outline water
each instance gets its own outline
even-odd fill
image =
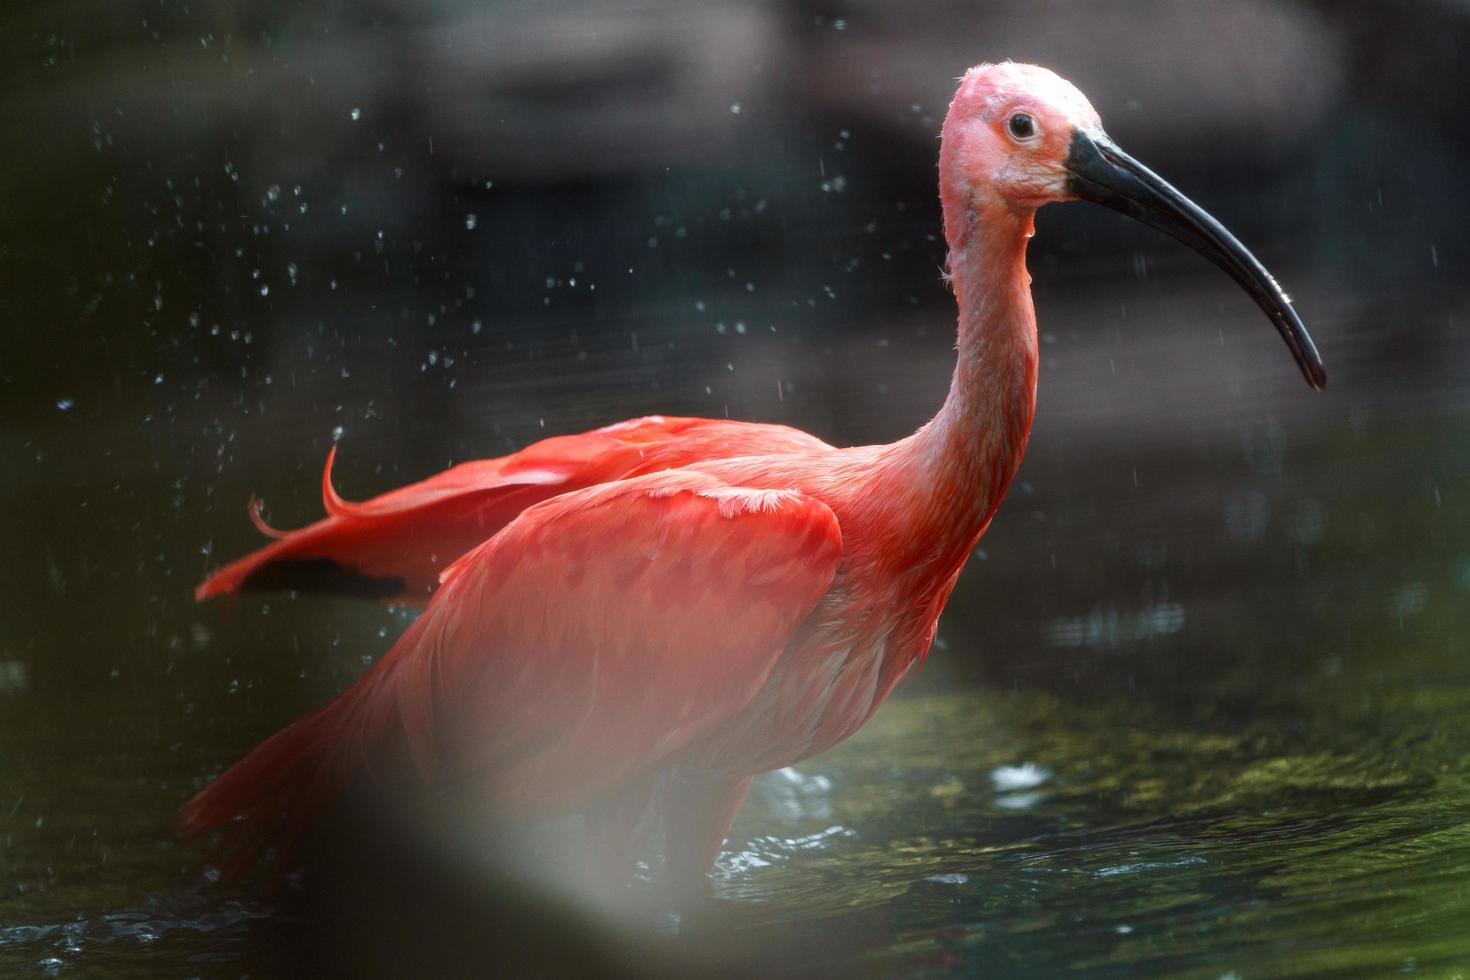
[[[17,4],[0,11],[0,120],[30,141],[0,162],[0,483],[6,499],[0,609],[0,975],[82,977],[531,975],[1336,977],[1470,974],[1470,315],[1463,120],[1443,93],[1466,90],[1470,19],[1450,3],[1345,9],[1260,0],[1223,32],[1206,4],[1122,5],[1081,32],[1051,4],[991,4],[981,33],[966,4],[895,17],[855,0],[839,20],[751,4],[719,15],[647,4],[603,16],[573,45],[566,10],[405,4],[400,11],[125,4],[115,22],[82,23],[55,5]],[[955,591],[930,658],[850,742],[761,783],[736,821],[707,901],[671,911],[644,880],[613,904],[588,898],[574,847],[552,826],[507,870],[501,842],[343,828],[322,874],[266,894],[202,875],[203,846],[173,836],[179,807],[223,766],[360,675],[410,621],[405,611],[279,595],[197,606],[191,591],[207,570],[260,544],[245,505],[259,495],[271,524],[293,528],[320,515],[320,465],[336,444],[335,485],[352,500],[544,437],[652,412],[788,422],[847,445],[903,437],[935,411],[954,363],[934,186],[935,129],[954,76],[976,60],[1049,60],[1093,93],[1114,137],[1238,231],[1290,291],[1325,355],[1330,389],[1309,393],[1270,326],[1224,277],[1164,237],[1083,205],[1043,210],[1030,260],[1041,327],[1040,411],[1022,472]]]
[[[707,907],[674,929],[601,920],[558,905],[528,928],[618,938],[569,953],[640,970],[716,969],[735,975],[970,973],[1202,976],[1448,975],[1470,960],[1470,931],[1462,928],[1470,879],[1470,735],[1462,708],[1470,699],[1470,457],[1440,451],[1470,437],[1464,415],[1349,395],[1324,411],[1287,375],[1276,397],[1304,402],[1306,421],[1170,419],[1145,442],[1047,437],[1069,415],[1064,395],[1044,411],[1023,473],[952,601],[932,657],[856,738],[759,788],[737,822]],[[59,447],[82,403],[9,461],[20,474],[68,464],[71,478],[28,485],[35,513],[80,508],[79,538],[36,527],[46,562],[14,587],[49,624],[0,668],[0,807],[6,887],[0,901],[0,968],[61,975],[293,974],[414,917],[385,897],[387,924],[316,942],[311,909],[200,879],[200,849],[174,840],[169,829],[181,802],[219,766],[347,681],[403,627],[405,614],[347,603],[252,597],[229,608],[194,607],[188,593],[199,570],[250,541],[239,503],[250,474],[210,481],[204,494],[134,459],[128,484]]]

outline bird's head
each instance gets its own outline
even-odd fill
[[[1101,130],[1100,117],[1079,89],[1049,70],[1033,65],[1005,63],[974,67],[962,78],[945,120],[940,163],[945,199],[966,208],[987,211],[998,208],[1028,213],[1049,202],[1071,198],[1066,162],[1074,133]]]
[[[977,65],[964,75],[944,122],[940,160],[940,188],[950,248],[957,251],[990,219],[1012,217],[1028,232],[1036,209],[1049,202],[1081,199],[1099,203],[1167,233],[1223,268],[1254,300],[1279,330],[1310,386],[1324,388],[1327,377],[1319,354],[1287,295],[1255,257],[1214,218],[1120,148],[1104,133],[1098,112],[1075,86],[1048,69],[1022,63]]]

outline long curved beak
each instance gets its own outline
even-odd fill
[[[1168,234],[1214,262],[1246,290],[1279,330],[1308,383],[1318,391],[1326,386],[1326,372],[1319,353],[1284,290],[1254,256],[1216,220],[1157,175],[1117,147],[1100,129],[1089,131],[1078,130],[1072,137],[1064,166],[1069,173],[1068,189],[1075,197],[1105,205]]]

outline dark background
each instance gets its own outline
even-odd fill
[[[12,602],[5,631],[25,650],[32,678],[94,684],[96,673],[69,654],[112,618],[76,616],[70,590],[125,607],[175,608],[204,568],[256,542],[239,509],[252,490],[286,526],[317,516],[315,473],[338,426],[344,440],[338,475],[347,496],[365,496],[465,459],[501,454],[536,438],[655,411],[795,422],[840,445],[894,439],[912,430],[942,399],[953,329],[934,183],[935,139],[955,77],[973,62],[1006,57],[1052,65],[1088,92],[1117,140],[1224,219],[1287,285],[1325,353],[1333,383],[1325,398],[1299,391],[1284,355],[1227,280],[1161,236],[1088,205],[1045,209],[1031,257],[1046,352],[1034,452],[1054,458],[1077,443],[1156,446],[1228,424],[1245,429],[1321,428],[1358,410],[1464,403],[1465,145],[1462,109],[1470,19],[1456,3],[1034,4],[642,4],[625,7],[450,3],[274,4],[11,3],[4,14],[0,168],[0,409],[16,533],[3,584]]]
[[[933,414],[948,382],[954,330],[935,187],[938,130],[956,78],[975,62],[1008,58],[1050,66],[1088,93],[1115,139],[1235,230],[1287,287],[1324,354],[1331,382],[1325,395],[1309,392],[1269,325],[1223,275],[1162,236],[1088,204],[1045,208],[1030,253],[1044,351],[1038,417],[1023,473],[954,597],[917,693],[972,683],[1087,702],[1125,693],[1167,716],[1206,725],[1260,699],[1254,687],[1191,683],[1197,664],[1215,655],[1282,682],[1295,647],[1350,642],[1341,609],[1470,590],[1470,534],[1451,508],[1465,470],[1470,365],[1465,95],[1470,89],[1470,8],[1459,2],[819,2],[473,3],[469,2],[8,2],[0,13],[0,463],[7,545],[0,580],[0,893],[17,923],[92,915],[187,879],[197,854],[170,841],[168,815],[207,774],[350,679],[401,630],[402,616],[355,604],[275,598],[196,608],[191,591],[206,570],[259,544],[243,505],[260,493],[273,523],[293,527],[319,516],[318,467],[336,437],[338,489],[355,499],[541,438],[653,412],[792,422],[840,445],[899,438]]]

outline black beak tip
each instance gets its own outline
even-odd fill
[[[1327,383],[1327,373],[1321,356],[1304,324],[1283,294],[1282,316],[1277,321],[1278,328],[1309,386],[1315,390],[1325,390]]]
[[[1277,327],[1309,385],[1317,391],[1326,388],[1327,378],[1322,359],[1288,297],[1261,263],[1219,222],[1146,167],[1122,151],[1103,132],[1078,130],[1073,133],[1064,167],[1068,173],[1068,190],[1074,197],[1103,205],[1162,231],[1206,257],[1229,274],[1249,294]]]

